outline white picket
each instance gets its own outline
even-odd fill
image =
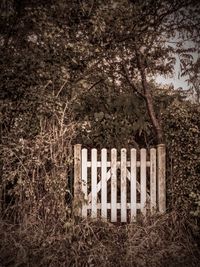
[[[131,207],[130,205],[131,211],[131,220],[132,222],[135,221],[137,212],[136,202],[137,198],[137,186],[136,182],[137,182],[136,176],[137,174],[136,157],[136,149],[131,149],[131,160],[130,181],[131,199]]]
[[[114,147],[112,150],[111,148],[111,222],[116,222],[117,220],[117,170],[116,166],[117,160],[117,151]]]
[[[107,220],[107,149],[102,149],[101,152],[101,217],[105,220]]]
[[[82,149],[82,161],[81,159],[82,163],[82,191],[84,198],[84,200],[82,208],[82,217],[87,217],[87,201],[86,203],[87,199],[87,149]]]
[[[127,200],[127,188],[126,184],[127,174],[126,157],[126,149],[121,149],[121,222],[126,222],[127,220],[127,210],[126,206]]]
[[[146,149],[141,149],[140,152],[140,159],[141,163],[140,170],[140,176],[141,192],[141,211],[143,215],[146,215]]]
[[[152,148],[151,150],[150,148],[150,208],[152,214],[156,209],[156,149]]]
[[[91,172],[91,188],[92,198],[91,202],[92,202],[91,216],[92,218],[96,218],[97,216],[97,151],[96,149],[92,149],[92,155],[91,159],[92,163]]]

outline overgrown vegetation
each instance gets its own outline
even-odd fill
[[[158,85],[153,79],[156,74],[169,75],[174,71],[175,56],[179,55],[181,62],[181,75],[189,74],[189,82],[199,101],[198,71],[199,59],[194,63],[190,55],[199,49],[199,6],[198,1],[174,1],[170,4],[166,1],[130,1],[126,0],[110,1],[9,1],[3,0],[1,4],[0,39],[0,156],[0,266],[9,266],[142,266],[198,266],[200,259],[200,201],[200,110],[198,104],[187,100],[187,91],[177,90],[171,86]],[[75,216],[72,203],[73,197],[73,145],[78,142],[89,148],[151,147],[164,140],[167,146],[167,214],[139,219],[136,224],[116,225],[99,221],[85,221]],[[186,39],[191,41],[190,47],[184,47]],[[175,41],[176,45],[171,45],[171,41]]]
[[[190,205],[192,200],[193,200],[191,196],[196,197],[198,196],[200,188],[200,152],[199,148],[200,144],[200,122],[199,120],[200,110],[198,105],[192,105],[188,101],[183,103],[174,103],[169,107],[165,111],[163,120],[165,123],[166,140],[168,148],[168,157],[169,167],[167,176],[169,180],[167,184],[169,187],[168,194],[169,192],[168,199],[170,203],[171,209],[175,206],[182,210],[186,212],[191,209]]]
[[[19,225],[10,225],[2,222],[0,226],[1,236],[0,242],[1,248],[1,265],[6,266],[86,266],[136,266],[141,267],[145,266],[149,267],[154,266],[173,266],[198,266],[199,260],[199,250],[191,235],[187,229],[187,225],[184,218],[178,218],[176,213],[172,212],[163,216],[158,216],[139,221],[137,224],[133,224],[117,226],[109,223],[86,221],[77,221],[72,220],[64,221],[56,220],[45,222],[31,216],[27,224]]]

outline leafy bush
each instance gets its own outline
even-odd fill
[[[188,102],[175,102],[166,109],[163,115],[163,125],[165,129],[166,142],[167,146],[167,163],[168,167],[167,180],[167,185],[168,189],[167,194],[168,206],[171,210],[175,208],[188,214],[191,209],[191,203],[195,204],[189,194],[198,194],[200,191],[200,120],[199,122],[200,111],[199,107]]]
[[[94,88],[88,92],[84,92],[78,96],[74,105],[74,111],[78,120],[82,126],[79,133],[79,142],[83,144],[87,147],[96,147],[101,148],[105,147],[110,148],[114,147],[118,148],[127,147],[138,147],[152,144],[154,139],[152,138],[152,126],[148,119],[144,101],[133,94],[125,92],[118,92],[119,88],[115,90],[111,88],[108,90],[102,83],[100,87]]]
[[[48,107],[48,102],[46,102],[47,106],[43,105],[46,110],[43,114],[38,115],[38,119],[37,124],[38,130],[37,134],[32,133],[27,133],[26,123],[28,123],[30,119],[27,112],[24,117],[19,114],[20,121],[18,125],[13,124],[9,132],[4,137],[1,144],[1,153],[2,175],[1,179],[2,213],[5,217],[15,219],[19,222],[26,221],[31,214],[35,214],[36,217],[43,218],[45,213],[46,220],[51,219],[55,220],[59,217],[65,218],[68,213],[66,199],[66,195],[69,191],[70,179],[68,179],[69,171],[69,167],[72,163],[73,158],[72,151],[72,141],[75,135],[76,125],[72,119],[73,117],[69,108],[69,103],[63,104],[58,101]],[[46,111],[51,112],[53,107],[53,113],[50,117],[46,115]]]

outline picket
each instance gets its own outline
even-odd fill
[[[80,204],[82,200],[80,196],[81,194],[82,189],[81,172],[82,167],[81,158],[81,146],[82,145],[78,144],[74,146],[74,196],[73,209],[75,214],[80,215],[81,213],[81,209]]]
[[[82,209],[82,215],[83,217],[87,217],[87,202],[86,204],[87,196],[87,149],[82,149],[82,191],[84,199]]]
[[[137,179],[136,175],[137,175],[136,155],[136,149],[131,149],[131,163],[130,178],[131,196],[131,220],[132,222],[135,221],[136,217],[137,209],[136,205],[137,195],[137,189],[136,185]]]
[[[152,148],[151,150],[150,148],[150,197],[151,195],[150,204],[150,208],[152,213],[155,212],[156,208],[156,149]]]
[[[117,172],[116,174],[117,170],[116,166],[117,160],[117,150],[115,149],[111,149],[111,222],[116,222],[117,220]]]
[[[102,149],[101,152],[101,185],[101,217],[105,220],[107,220],[107,151],[106,149]]]
[[[159,210],[162,214],[163,213],[166,211],[166,182],[165,178],[166,168],[165,170],[166,162],[166,156],[165,145],[163,144],[159,144],[157,148],[158,164],[158,169],[157,167],[158,173],[158,196],[159,200],[158,201],[159,206]]]
[[[121,149],[120,161],[117,160],[117,151],[114,147],[109,151],[105,148],[101,150],[101,157],[100,161],[97,161],[97,149],[91,149],[91,160],[88,160],[88,154],[90,154],[87,149],[81,149],[81,145],[75,145],[74,152],[75,152],[74,171],[74,197],[75,203],[79,203],[80,197],[82,194],[84,197],[84,201],[82,201],[82,217],[87,217],[88,211],[89,210],[92,218],[96,218],[100,215],[103,220],[110,220],[111,222],[115,222],[119,220],[123,222],[131,221],[132,222],[136,221],[137,215],[137,211],[140,210],[143,215],[146,215],[147,211],[153,213],[157,210],[162,213],[166,211],[166,206],[165,163],[166,154],[165,149],[165,145],[160,145],[156,148],[158,149],[152,148],[148,151],[144,148],[139,151],[140,159],[137,161],[137,150],[133,148],[129,152],[125,148]],[[120,210],[120,217],[119,219],[117,210]],[[107,159],[110,153],[110,161]],[[90,167],[91,172],[87,171]],[[102,170],[97,171],[98,167]],[[120,203],[116,202],[119,198]],[[130,193],[130,197],[126,195]],[[107,213],[109,209],[111,213]],[[130,199],[129,203],[126,201]]]
[[[127,176],[126,171],[127,171],[126,162],[126,149],[122,149],[121,152],[121,222],[126,222],[127,218],[127,213],[126,202],[127,204],[126,197],[127,197],[126,190],[127,190],[126,183]]]
[[[146,151],[145,149],[141,149],[140,152],[141,165],[140,166],[140,177],[141,193],[141,211],[143,215],[146,215]]]
[[[92,203],[91,216],[92,218],[96,218],[97,216],[97,151],[96,149],[92,149],[92,155],[91,162],[92,160],[91,175],[91,187],[92,199]]]

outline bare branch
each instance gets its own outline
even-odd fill
[[[102,79],[99,80],[92,85],[87,89],[89,91],[93,88],[98,84],[102,82],[104,80]]]

